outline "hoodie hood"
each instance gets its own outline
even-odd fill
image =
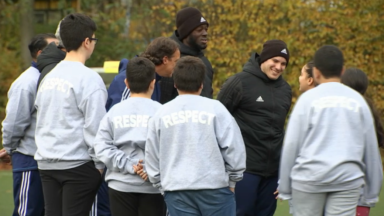
[[[204,54],[201,50],[199,51],[196,50],[186,45],[179,39],[177,33],[177,29],[170,38],[177,42],[179,45],[180,52],[182,56],[187,56],[185,55],[191,56],[200,57],[200,58],[204,56]]]
[[[64,51],[60,50],[54,42],[52,42],[46,47],[38,57],[37,60],[37,67],[40,72],[42,72],[48,65],[55,64],[55,65],[61,61],[65,58],[66,54]]]
[[[263,72],[262,71],[259,62],[260,62],[260,58],[259,54],[253,52],[249,60],[245,64],[243,67],[243,70],[244,72],[252,74],[256,76],[265,82],[280,82],[283,80],[281,75],[277,80],[273,80],[269,79],[267,75]]]
[[[118,71],[118,73],[120,73],[124,72],[125,73],[127,65],[129,61],[128,59],[124,58],[122,59],[121,60],[119,64]]]

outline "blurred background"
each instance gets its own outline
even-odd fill
[[[171,36],[176,27],[175,20],[176,12],[185,6],[192,6],[199,9],[209,23],[209,41],[206,55],[214,68],[214,95],[216,96],[223,82],[231,75],[240,71],[252,52],[260,52],[264,42],[270,39],[280,39],[286,42],[291,53],[289,65],[283,75],[293,89],[293,103],[298,98],[298,79],[302,66],[310,60],[318,47],[327,44],[334,44],[344,52],[346,67],[358,67],[368,74],[370,82],[367,95],[373,100],[376,107],[383,117],[384,111],[384,0],[363,1],[359,0],[180,0],[176,1],[168,0],[0,0],[0,121],[4,119],[8,90],[11,84],[30,64],[31,60],[27,46],[33,36],[39,33],[54,33],[60,20],[68,14],[74,12],[86,13],[95,21],[98,27],[96,36],[99,40],[92,56],[85,64],[89,67],[103,67],[104,61],[118,61],[123,58],[131,58],[140,53],[152,39],[161,36]],[[12,197],[12,174],[8,165],[0,164],[0,181],[0,215],[9,215],[13,206]],[[279,209],[276,215],[288,215],[287,204],[279,201]],[[384,215],[384,205],[381,201],[371,215]],[[108,80],[102,76],[107,85]]]

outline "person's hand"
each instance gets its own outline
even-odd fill
[[[235,193],[235,188],[233,188],[229,187],[230,191],[234,193]]]
[[[277,189],[273,194],[276,195],[275,199],[279,199],[278,198],[279,193]]]
[[[278,190],[277,190],[272,194],[276,195],[275,199],[280,199],[278,198],[279,192]],[[282,201],[282,199],[279,200]]]
[[[11,163],[11,156],[7,153],[5,149],[4,148],[0,150],[0,160],[4,162],[5,163]]]
[[[147,181],[148,177],[146,171],[145,172],[142,162],[143,164],[143,160],[139,160],[139,163],[137,165],[133,165],[134,172],[140,176],[144,181]]]
[[[144,167],[142,166],[139,167],[139,166],[143,161],[144,160],[139,160],[138,164],[137,165],[133,165],[134,174],[135,172],[137,174],[138,171]]]
[[[143,168],[136,173],[145,181],[147,181],[148,177],[146,172]],[[138,165],[141,166],[143,165]]]

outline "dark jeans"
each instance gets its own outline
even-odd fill
[[[131,193],[126,192],[122,192],[109,188],[110,209],[113,216],[165,216],[166,210],[165,203],[163,197],[160,193],[158,194]]]
[[[164,196],[169,212],[171,216],[235,216],[236,206],[234,193],[230,191],[228,187],[224,188],[205,190],[195,190],[173,191],[169,191],[165,192]]]
[[[40,173],[42,182],[45,201],[45,216],[88,216],[90,212],[92,205],[101,182],[101,174],[95,167],[94,162],[88,162],[80,166],[65,170],[40,170]]]
[[[244,173],[243,179],[236,184],[235,192],[237,207],[237,216],[273,216],[276,209],[276,195],[272,194],[277,190],[277,185],[278,177],[274,177],[266,178],[256,175],[248,173]]]

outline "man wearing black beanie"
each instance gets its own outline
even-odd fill
[[[208,40],[208,28],[209,24],[198,9],[191,7],[187,7],[182,9],[177,13],[176,18],[176,25],[177,29],[171,37],[174,40],[178,43],[180,47],[181,57],[186,56],[194,56],[200,58],[204,63],[206,67],[206,73],[205,78],[203,84],[203,89],[200,96],[211,98],[213,97],[212,80],[213,82],[213,69],[211,64],[208,59],[204,55],[203,50],[206,49]],[[178,94],[176,88],[174,88],[174,83],[172,78],[162,78],[160,86],[161,86],[161,98],[160,102],[163,104],[175,98]]]
[[[244,173],[243,180],[237,183],[235,189],[237,216],[273,216],[276,208],[276,201],[274,192],[277,188],[278,175],[280,156],[284,135],[284,128],[285,120],[290,108],[292,96],[291,88],[285,80],[281,76],[289,62],[289,51],[286,44],[280,40],[269,40],[264,44],[261,54],[253,53],[248,61],[244,66],[242,72],[236,74],[228,79],[224,84],[218,95],[217,99],[223,103],[236,120],[241,130],[246,148],[246,170]]]

